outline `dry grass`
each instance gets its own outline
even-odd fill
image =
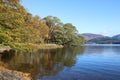
[[[52,44],[40,44],[26,43],[10,43],[8,44],[6,45],[8,46],[0,46],[0,52],[4,52],[5,50],[9,51],[11,49],[22,51],[31,51],[41,49],[50,49],[63,48],[63,46],[62,45]]]
[[[59,48],[63,48],[63,46],[62,45],[52,44],[40,44],[39,47],[39,49],[50,49]]]

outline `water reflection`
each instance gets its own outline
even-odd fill
[[[117,46],[113,48],[113,50],[116,54],[120,55],[120,47],[118,46]]]
[[[43,77],[44,76],[54,75],[61,71],[64,67],[72,67],[76,62],[76,56],[78,55],[82,55],[82,54],[84,51],[84,47],[67,47],[62,49],[46,50],[40,50],[36,52],[32,53],[17,53],[11,56],[6,56],[6,58],[4,58],[0,59],[4,62],[7,62],[9,64],[9,68],[12,69],[13,69],[24,72],[28,72],[32,74],[32,76],[34,79]]]
[[[120,54],[119,51],[120,53],[120,46],[86,46],[84,52],[84,54],[100,54],[98,55],[103,54],[107,54],[108,52],[108,54],[112,53],[116,54]]]
[[[97,54],[95,53],[99,54],[102,54],[104,50],[106,47],[96,46],[86,46],[85,49],[84,53],[87,54]]]
[[[31,73],[33,78],[36,80],[119,80],[120,78],[120,46],[110,45],[111,46],[107,45],[96,46],[92,45],[94,46],[76,47],[67,47],[62,49],[46,50],[38,50],[37,52],[31,53],[24,53],[22,52],[10,54],[10,53],[0,54],[0,60],[6,64],[8,64],[8,66],[11,70],[12,69],[18,70],[23,72],[27,72]]]

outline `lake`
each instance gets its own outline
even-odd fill
[[[23,72],[30,72],[34,80],[120,80],[120,45],[118,44],[99,44],[101,45],[95,44],[93,45],[89,44],[85,44],[87,45],[66,47],[62,49],[44,50],[39,50],[33,53],[26,53],[20,52],[14,53],[10,53],[3,55],[0,57],[1,61],[8,65],[9,67],[7,68],[14,70],[22,71]]]

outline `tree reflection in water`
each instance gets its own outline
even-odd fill
[[[29,53],[19,53],[13,54],[15,55],[10,57],[12,58],[6,58],[2,60],[3,59],[0,59],[4,62],[7,62],[9,65],[9,69],[17,70],[19,71],[32,73],[31,74],[34,79],[37,77],[41,77],[45,76],[54,75],[61,71],[61,69],[62,71],[64,67],[72,67],[76,62],[76,56],[82,54],[84,50],[84,47],[80,47],[80,46],[78,47],[66,47],[62,49],[45,50],[38,50],[37,52]],[[7,60],[8,59],[10,60]]]

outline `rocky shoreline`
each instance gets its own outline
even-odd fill
[[[29,73],[25,73],[13,70],[10,70],[5,67],[6,65],[1,62],[0,63],[0,80],[32,80],[32,79]]]

